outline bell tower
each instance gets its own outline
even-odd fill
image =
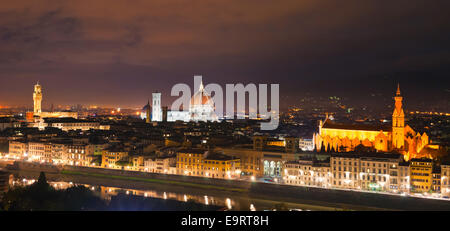
[[[152,94],[152,102],[153,100],[152,109],[152,121],[154,121],[158,122],[162,121],[162,115],[161,98],[161,93],[159,92],[155,92],[153,93]]]
[[[402,101],[403,97],[401,96],[399,84],[398,85],[396,93],[396,94],[394,98],[395,102],[395,108],[392,117],[392,143],[394,148],[401,149],[404,147],[404,123],[405,117],[404,112],[402,106]]]
[[[146,109],[146,123],[150,123],[151,121],[150,115],[151,117],[150,108],[150,104],[148,99],[148,102],[146,106],[145,105]]]
[[[38,81],[37,83],[34,87],[33,99],[34,101],[34,114],[40,114],[42,111],[41,104],[42,106],[42,88]]]

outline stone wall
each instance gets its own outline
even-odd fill
[[[229,187],[238,188],[249,188],[252,182],[231,180],[208,178],[202,177],[189,176],[177,175],[165,174],[142,172],[111,169],[95,168],[84,167],[74,166],[64,166],[63,169],[69,171],[92,173],[123,176],[134,177],[147,178],[164,180],[171,181],[175,181],[191,183]]]

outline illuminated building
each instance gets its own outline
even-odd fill
[[[299,150],[299,139],[295,137],[289,136],[287,136],[281,139],[276,139],[270,138],[265,135],[261,135],[257,133],[253,136],[253,149],[256,150],[281,150],[285,151],[287,153],[297,153]]]
[[[140,116],[141,119],[145,119],[148,124],[151,120],[151,106],[149,101],[148,99],[148,103],[143,107],[141,111]]]
[[[371,191],[384,191],[398,193],[396,192],[404,191],[404,189],[407,185],[400,180],[400,170],[403,169],[400,165],[402,163],[402,159],[400,154],[379,154],[377,155],[362,155],[360,158],[360,164],[361,164],[359,176],[360,180],[360,185],[361,189]]]
[[[285,145],[286,145],[284,140],[274,139],[267,139],[266,141],[266,145],[271,146],[285,147]]]
[[[128,151],[124,151],[126,150],[119,148],[111,147],[104,150],[103,150],[102,154],[102,158],[101,167],[106,168],[119,169],[123,169],[123,166],[121,165],[116,164],[116,162],[121,161],[128,160]]]
[[[400,93],[400,90],[399,85],[395,96],[394,98],[395,100],[395,108],[392,117],[392,144],[394,148],[400,150],[404,148],[405,144],[405,115],[402,106],[402,100],[403,98]]]
[[[70,141],[31,141],[29,142],[16,140],[16,141],[9,141],[9,153],[15,157],[23,158],[27,158],[28,160],[51,163],[84,166],[91,166],[92,160],[96,158],[95,155],[100,156],[106,144],[94,144],[78,143]]]
[[[159,92],[154,92],[156,93],[152,93],[152,103],[153,101],[152,108],[152,121],[154,121],[158,122],[162,121],[162,114],[161,97],[161,93]]]
[[[47,127],[52,127],[60,129],[64,131],[75,130],[80,130],[84,131],[92,129],[102,130],[104,129],[108,130],[109,128],[108,126],[104,127],[100,126],[100,122],[95,121],[83,120],[76,119],[68,117],[63,117],[65,118],[44,118],[35,123],[30,123],[31,128],[32,127],[37,127],[41,130],[45,129]]]
[[[177,174],[183,175],[194,176],[199,176],[204,177],[215,178],[228,179],[239,178],[241,173],[240,166],[240,160],[232,157],[217,153],[213,153],[200,149],[183,149],[178,151],[177,156]]]
[[[331,186],[331,181],[332,179],[330,169],[330,163],[327,161],[323,161],[301,160],[296,161],[290,161],[285,163],[283,173],[283,179],[284,183],[291,185],[306,186],[311,186],[327,188]]]
[[[408,169],[402,159],[400,154],[381,153],[373,154],[366,153],[360,154],[337,153],[331,155],[330,164],[333,179],[331,185],[336,188],[349,189],[358,189],[370,191],[384,191],[396,193],[406,192],[409,190]]]
[[[260,177],[264,175],[263,156],[263,152],[261,151],[249,149],[239,148],[218,148],[218,150],[226,155],[233,156],[241,160],[240,165],[243,176],[251,176]],[[273,162],[274,167],[278,161],[281,166],[281,160],[270,160],[275,162]],[[269,160],[267,160],[267,165],[269,165]],[[266,172],[269,172],[268,168]]]
[[[42,88],[38,81],[38,83],[34,86],[33,100],[34,102],[34,112],[37,116],[38,115],[42,112]]]
[[[132,155],[134,156],[129,156],[130,160],[131,158],[131,166],[129,166],[128,170],[139,171],[144,171],[144,156],[142,155]]]
[[[190,116],[189,111],[175,111],[167,110],[167,121],[170,122],[181,121],[185,122],[189,122],[190,120]]]
[[[410,177],[410,167],[409,162],[402,162],[398,164],[399,168],[399,174],[397,178],[399,184],[398,185],[398,191],[401,193],[409,193],[411,188]]]
[[[442,164],[441,167],[441,195],[447,197],[449,197],[450,195],[450,178],[449,180],[450,174],[450,165],[448,164]]]
[[[66,148],[66,144],[64,143],[58,143],[52,142],[51,145],[51,150],[52,162],[55,163],[59,164],[64,162],[64,155],[67,149]]]
[[[20,158],[28,155],[28,145],[26,142],[13,140],[11,141],[9,141],[9,155]]]
[[[217,115],[215,114],[214,109],[214,103],[211,98],[209,94],[204,88],[203,83],[201,82],[198,90],[192,97],[190,101],[189,112],[190,116],[190,120],[195,122],[200,121],[218,121]]]
[[[434,193],[440,193],[441,191],[441,168],[437,168],[437,166],[435,166],[433,167],[432,176],[432,182],[431,191]]]
[[[52,157],[51,146],[49,143],[43,142],[28,142],[28,154],[31,159],[37,160],[41,162],[46,162],[51,163],[52,161]]]
[[[421,193],[426,192],[430,192],[432,188],[432,174],[433,164],[432,160],[424,158],[420,158],[422,159],[411,159],[410,170],[411,191],[414,192]]]
[[[409,181],[409,167],[408,163],[403,161],[400,154],[391,154],[389,153],[379,154],[334,153],[331,157],[329,161],[305,160],[289,161],[284,164],[283,177],[284,183],[291,185],[320,187],[327,188],[349,189],[369,191],[379,191],[395,193],[409,193],[410,186]]]
[[[189,102],[189,110],[183,111],[171,110],[163,109],[161,105],[161,93],[157,92],[152,94],[153,99],[152,102],[152,120],[157,122],[161,121],[166,120],[170,122],[181,121],[187,122],[192,121],[196,122],[201,121],[218,121],[218,118],[214,110],[214,103],[211,98],[209,93],[205,90],[202,81],[199,88],[194,94],[191,98]],[[143,118],[142,113],[141,114],[141,118]]]
[[[33,112],[27,112],[26,117],[29,122],[33,122],[34,117],[43,118],[52,118],[71,117],[77,119],[78,117],[78,113],[76,112],[67,111],[57,112],[43,112],[42,109],[42,102],[43,96],[42,87],[38,82],[34,87],[33,98],[34,104],[34,108]]]
[[[176,174],[176,157],[156,157],[152,158],[149,158],[144,160],[144,167],[145,171],[155,173]]]
[[[62,160],[64,164],[80,166],[93,166],[93,160],[102,155],[102,151],[106,146],[106,144],[88,144],[74,143],[65,145]]]
[[[226,155],[233,156],[241,160],[241,168],[243,176],[251,176],[260,177],[262,176],[279,178],[282,177],[283,164],[287,161],[292,161],[296,160],[298,156],[299,146],[298,138],[288,136],[283,138],[283,140],[268,138],[266,135],[256,134],[253,137],[253,147],[216,148]]]
[[[378,125],[356,124],[341,124],[333,122],[327,115],[326,119],[319,122],[319,133],[314,136],[316,146],[318,150],[325,149],[327,152],[329,147],[337,152],[342,152],[353,151],[358,145],[373,148],[379,151],[384,152],[396,150],[404,154],[404,159],[407,160],[417,156],[420,151],[429,143],[429,139],[426,133],[421,134],[415,131],[409,126],[405,124],[405,117],[402,105],[402,97],[398,86],[395,97],[395,108],[392,117],[392,125]]]
[[[359,180],[360,166],[360,160],[359,155],[349,154],[343,155],[335,154],[331,156],[330,163],[330,167],[332,174],[332,179],[331,183],[332,187],[336,188],[349,189],[356,189],[360,188]]]
[[[314,139],[305,139],[301,138],[300,140],[299,138],[299,148],[303,151],[313,151],[314,149]]]

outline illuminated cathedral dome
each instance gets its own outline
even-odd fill
[[[142,109],[143,112],[146,112],[148,110],[146,109],[151,109],[151,107],[149,103],[149,101]]]
[[[191,106],[200,105],[214,105],[213,101],[212,101],[210,96],[205,90],[202,83],[200,85],[199,91],[198,91],[191,97],[190,104]]]
[[[141,119],[146,119],[147,117],[147,110],[151,111],[151,107],[149,101],[148,102],[142,109],[140,115]]]
[[[189,110],[190,116],[190,120],[195,121],[218,121],[217,116],[214,111],[214,103],[209,93],[205,90],[202,81],[200,84],[199,90],[191,97]]]

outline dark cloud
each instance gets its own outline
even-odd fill
[[[344,2],[328,0],[320,1],[252,1],[248,0],[234,1],[131,1],[33,1],[23,1],[4,2],[0,8],[0,104],[31,104],[31,91],[33,83],[40,79],[44,86],[46,103],[69,104],[77,103],[124,106],[137,106],[145,102],[154,90],[160,90],[168,94],[172,85],[181,82],[192,84],[194,74],[203,74],[205,82],[232,83],[280,83],[283,96],[290,95],[288,103],[295,103],[295,98],[307,92],[319,95],[338,94],[362,97],[374,91],[380,91],[388,96],[399,80],[406,89],[419,90],[422,95],[415,100],[430,100],[434,97],[448,97],[448,85],[441,83],[448,79],[450,59],[450,30],[449,1],[432,1],[401,0],[390,2],[372,0],[366,1],[353,0]]]

